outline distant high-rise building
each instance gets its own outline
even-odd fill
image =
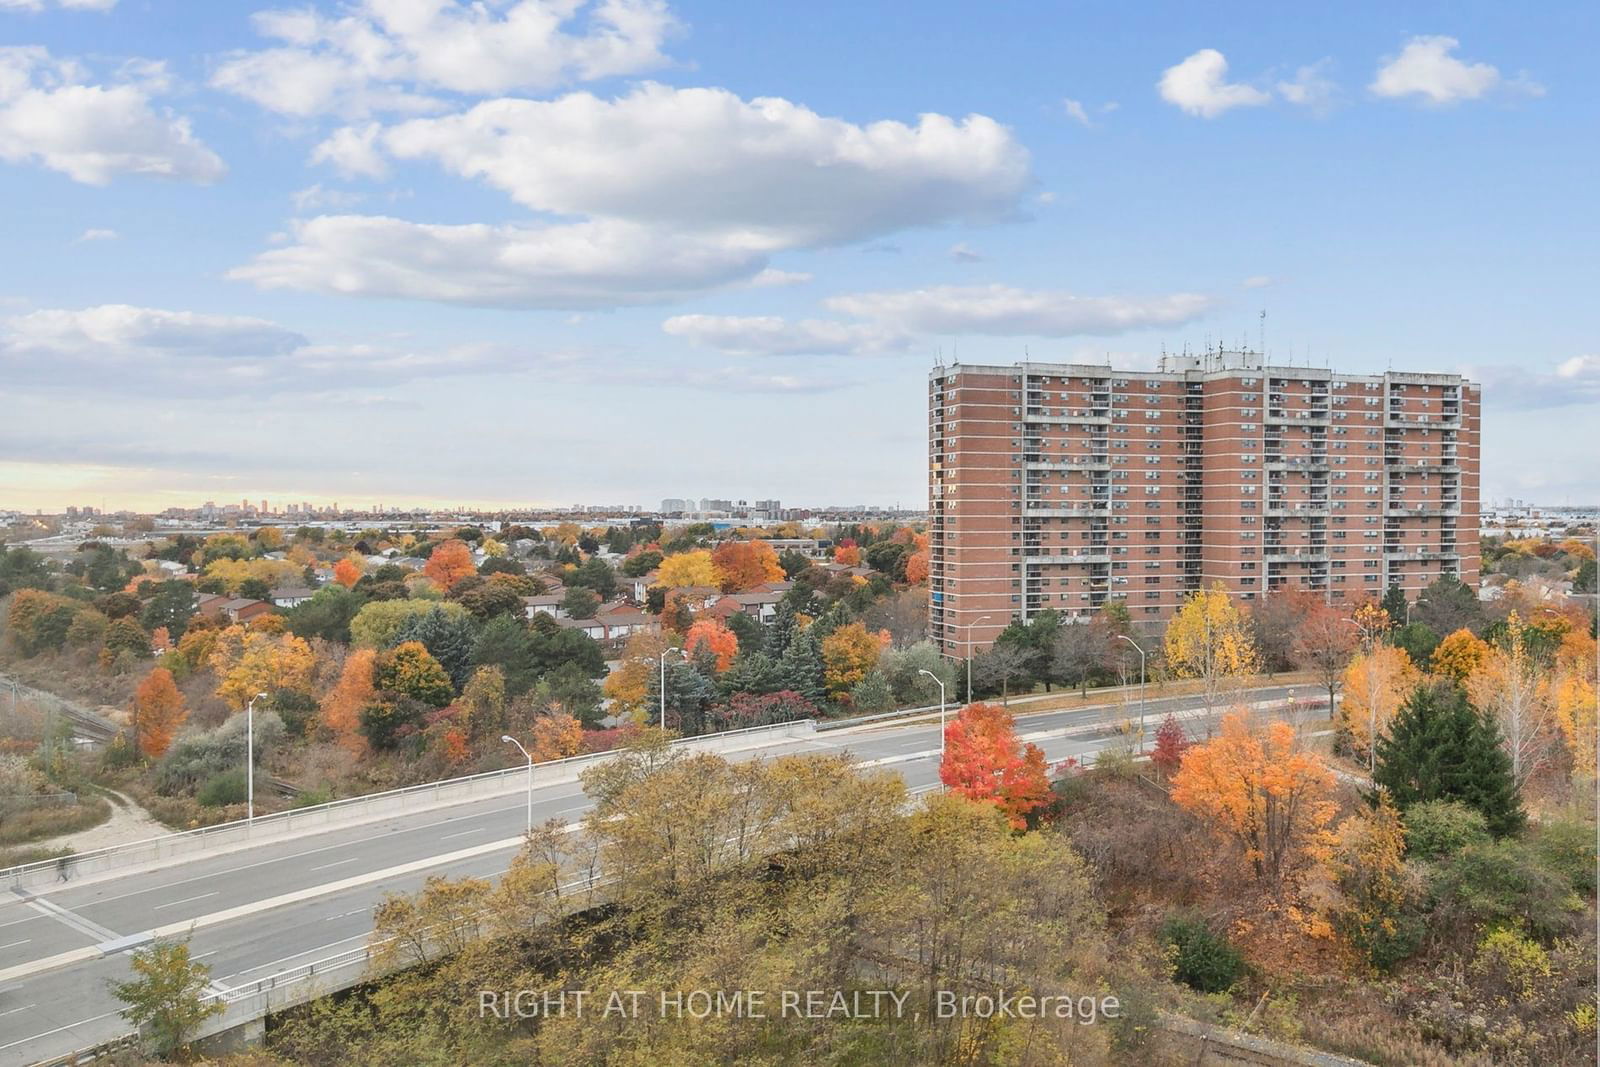
[[[693,500],[678,498],[667,498],[662,501],[661,509],[663,513],[681,513],[695,510]]]
[[[930,373],[930,635],[946,655],[962,657],[986,647],[1008,623],[1051,609],[1082,619],[1111,601],[1124,604],[1135,624],[1153,631],[1172,615],[1187,594],[1218,581],[1241,600],[1254,601],[1272,590],[1300,586],[1338,603],[1379,596],[1395,585],[1413,597],[1442,574],[1477,584],[1480,386],[1457,375],[1395,372],[1365,377],[1306,367],[1265,365],[1256,353],[1219,353],[1201,357],[1165,358],[1160,372],[1123,371],[1100,365],[1025,363],[1012,366],[952,365]]]

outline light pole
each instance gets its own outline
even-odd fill
[[[985,615],[972,620],[966,624],[967,637],[966,642],[966,702],[969,706],[972,702],[972,649],[971,628],[979,622],[991,620],[993,616]]]
[[[247,705],[247,823],[253,822],[253,706],[256,700],[267,697],[267,693],[258,693],[250,699]]]
[[[1427,602],[1425,597],[1419,596],[1415,602],[1407,602],[1406,608],[1405,621],[1406,626],[1409,627],[1410,623],[1411,611],[1415,605]]]
[[[940,736],[940,758],[942,764],[945,753],[946,697],[946,687],[944,682],[936,675],[925,669],[920,669],[919,674],[925,675],[931,679],[938,685],[940,692],[941,725]]]
[[[667,728],[666,719],[666,697],[667,691],[665,669],[665,659],[670,653],[683,651],[672,646],[668,646],[660,655],[659,659],[660,667],[660,727],[664,732]]]
[[[1146,716],[1146,652],[1140,645],[1131,638],[1122,634],[1116,634],[1118,638],[1127,642],[1139,652],[1141,659],[1141,686],[1139,754],[1143,753],[1143,743],[1145,734]]]
[[[527,777],[528,781],[527,794],[527,829],[530,834],[533,828],[533,783],[534,761],[526,749],[514,738],[509,735],[502,735],[502,741],[513,744],[525,758],[527,762]]]

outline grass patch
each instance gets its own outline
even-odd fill
[[[73,850],[68,848],[53,849],[47,848],[14,848],[12,849],[0,849],[0,869],[62,858],[73,854]]]
[[[97,826],[110,818],[111,808],[107,801],[98,797],[92,797],[75,805],[66,807],[37,808],[5,815],[0,821],[0,845],[15,845],[26,844],[65,834],[80,832]]]

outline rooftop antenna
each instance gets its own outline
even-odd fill
[[[1258,337],[1258,344],[1259,350],[1264,360],[1265,359],[1264,336],[1264,328],[1267,312],[1263,308],[1259,314]]]

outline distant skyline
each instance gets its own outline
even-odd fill
[[[1136,371],[1187,345],[1256,343],[1263,309],[1268,357],[1366,374],[1393,368],[1467,373],[1484,383],[1484,500],[1600,502],[1595,426],[1600,412],[1600,313],[1593,298],[1600,95],[1585,44],[1600,28],[1595,5],[1179,5],[1086,9],[931,2],[889,18],[879,5],[822,1],[800,5],[650,0],[196,4],[172,0],[0,0],[0,397],[0,508],[51,511],[100,502],[147,511],[243,498],[456,506],[634,502],[648,507],[686,484],[807,503],[925,504],[925,374],[936,357],[984,362],[1105,360]]]

